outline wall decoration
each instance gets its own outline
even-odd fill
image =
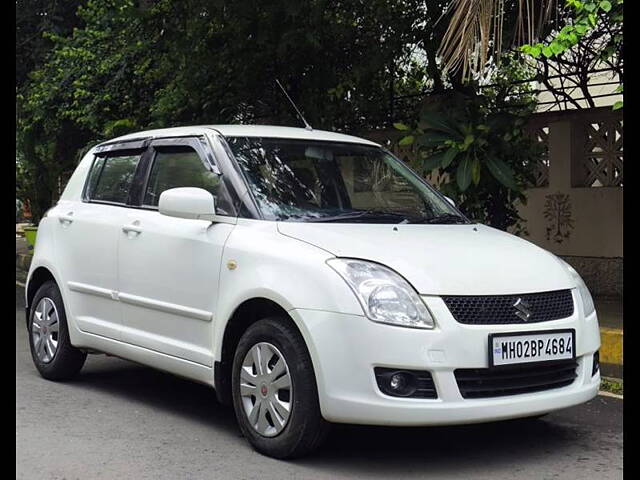
[[[547,221],[546,238],[560,244],[565,240],[569,238],[574,227],[574,221],[572,215],[572,208],[569,195],[558,192],[554,194],[545,195],[545,205],[543,214]]]

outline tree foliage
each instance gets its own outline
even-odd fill
[[[458,74],[467,79],[481,75],[486,68],[500,62],[503,52],[509,50],[515,45],[522,45],[525,41],[531,43],[534,39],[543,38],[551,31],[556,23],[557,4],[560,0],[451,0],[444,13],[448,23],[439,48],[445,71]]]
[[[593,108],[596,104],[589,89],[589,79],[592,72],[598,69],[608,69],[620,84],[613,89],[617,93],[622,93],[623,77],[623,0],[566,0],[565,24],[552,32],[543,42],[522,45],[521,51],[533,58],[540,73],[539,77],[548,89],[557,99],[571,104],[580,109],[580,103],[563,88],[559,88],[548,80],[550,73],[564,75],[574,88],[578,88],[589,107]],[[614,111],[623,107],[623,102],[618,100],[613,106]]]
[[[596,0],[566,0],[567,6],[573,11],[574,15],[571,22],[566,24],[545,43],[539,42],[533,45],[526,44],[521,47],[522,51],[538,59],[542,55],[549,58],[559,55],[575,46],[592,31],[596,29],[599,23],[606,23],[621,24],[623,17],[622,7],[623,0]],[[600,47],[602,60],[605,60],[613,55],[619,50],[622,43],[622,31],[611,32]]]
[[[41,65],[49,51],[53,46],[49,39],[42,35],[45,33],[52,33],[62,36],[67,36],[81,22],[75,14],[81,0],[16,0],[16,87],[20,87],[25,83],[29,72]]]
[[[59,180],[72,171],[82,150],[101,140],[139,129],[192,124],[243,122],[299,124],[275,83],[278,77],[315,128],[362,130],[381,124],[379,112],[387,110],[390,89],[396,94],[417,92],[418,82],[393,82],[398,68],[408,75],[413,67],[408,46],[415,42],[416,12],[421,2],[415,0],[336,2],[325,0],[289,0],[265,4],[256,0],[185,0],[181,1],[87,0],[80,3],[72,31],[45,30],[42,37],[51,46],[18,89],[17,104],[18,121],[19,171],[24,174],[17,195],[32,199],[35,218],[57,197]]]
[[[410,124],[412,139],[429,147],[426,168],[435,165],[451,174],[453,181],[444,187],[478,218],[503,227],[517,222],[513,203],[521,194],[529,162],[522,159],[533,152],[521,137],[522,123],[531,110],[528,106],[516,108],[511,81],[520,77],[517,56],[494,71],[496,88],[482,90],[475,80],[469,81],[460,71],[446,70],[438,51],[451,24],[446,20],[452,11],[450,0],[285,0],[274,2],[243,0],[16,0],[18,61],[22,69],[16,73],[17,101],[17,197],[30,202],[35,222],[56,199],[82,153],[99,141],[137,130],[189,124],[250,123],[299,125],[299,121],[274,82],[279,78],[313,127],[339,131],[362,132],[389,127],[392,121]],[[518,6],[522,0],[495,0],[506,15],[500,38],[517,35]],[[441,115],[456,133],[441,132],[423,122],[425,115]],[[419,117],[425,93],[444,101]],[[506,139],[514,123],[518,131]]]
[[[534,183],[533,173],[541,151],[539,145],[527,131],[527,120],[535,108],[535,97],[526,83],[520,84],[513,82],[531,75],[530,70],[523,66],[515,56],[503,62],[501,69],[494,74],[492,88],[484,89],[481,94],[473,86],[432,96],[425,105],[416,123],[411,127],[399,122],[394,126],[407,134],[398,142],[405,145],[414,144],[425,173],[437,170],[445,179],[439,187],[445,194],[455,199],[462,209],[472,218],[504,230],[512,226],[516,232],[525,231],[516,206],[517,202],[527,202],[523,191]]]

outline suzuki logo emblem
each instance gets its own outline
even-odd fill
[[[532,315],[532,311],[530,309],[530,305],[525,301],[521,299],[523,298],[518,298],[516,302],[512,305],[516,310],[515,314],[521,319],[526,322],[527,322]]]

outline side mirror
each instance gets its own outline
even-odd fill
[[[446,196],[445,195],[446,200],[453,206],[455,207],[456,205],[454,201],[450,198]]]
[[[211,193],[201,188],[187,187],[167,189],[161,193],[159,200],[159,212],[164,215],[181,218],[190,219],[197,219],[210,221],[214,221],[215,217],[215,199]]]

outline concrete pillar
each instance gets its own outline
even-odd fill
[[[571,187],[571,167],[573,135],[572,122],[568,121],[553,122],[549,124],[548,152],[549,156],[549,187],[550,191],[563,191]]]

